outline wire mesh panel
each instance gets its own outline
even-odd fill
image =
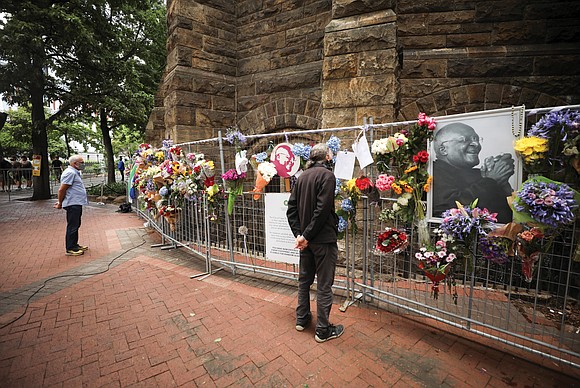
[[[339,258],[337,266],[337,286],[347,290],[347,302],[360,300],[432,318],[532,352],[536,352],[580,368],[580,310],[578,304],[580,282],[579,233],[578,222],[561,231],[534,263],[531,272],[518,256],[513,256],[505,263],[499,264],[486,259],[478,252],[455,263],[443,279],[432,279],[419,266],[415,255],[420,249],[417,230],[412,222],[404,222],[397,218],[387,220],[378,216],[386,209],[404,205],[397,196],[384,192],[379,195],[375,192],[361,197],[339,244]],[[404,122],[381,125],[247,136],[242,148],[228,142],[225,137],[183,144],[184,152],[202,153],[215,163],[215,181],[220,183],[222,190],[210,203],[206,195],[176,204],[182,209],[174,225],[156,214],[142,209],[141,213],[170,243],[188,248],[206,259],[208,273],[215,264],[235,272],[239,270],[263,272],[284,278],[297,279],[298,265],[267,260],[265,196],[269,193],[290,193],[295,178],[275,178],[260,192],[255,190],[257,174],[255,168],[248,167],[241,194],[230,197],[227,183],[220,176],[235,167],[236,155],[243,147],[248,158],[270,150],[279,143],[311,143],[324,142],[334,135],[342,141],[341,149],[348,149],[363,129],[369,142],[409,128],[414,122]],[[409,236],[410,246],[399,253],[384,253],[376,249],[377,236],[387,227],[403,231]],[[361,173],[374,179],[379,175],[372,164]],[[439,224],[430,224],[430,230],[437,228]],[[233,204],[228,213],[228,200]]]

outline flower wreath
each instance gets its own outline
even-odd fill
[[[376,248],[378,250],[385,253],[398,253],[404,250],[408,245],[408,239],[407,234],[396,229],[392,228],[386,228],[385,231],[379,234],[377,239]]]

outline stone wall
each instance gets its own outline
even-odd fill
[[[373,116],[376,123],[413,119],[419,111],[440,115],[525,104],[528,108],[580,103],[580,23],[580,2],[539,0],[464,1],[444,2],[433,0],[401,1],[387,0],[173,0],[168,2],[168,22],[169,26],[167,67],[150,121],[147,135],[153,142],[167,137],[179,142],[217,136],[217,131],[236,124],[247,134],[290,130],[359,125],[365,116]]]

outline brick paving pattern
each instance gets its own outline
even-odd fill
[[[85,207],[79,240],[91,249],[81,257],[64,256],[65,213],[52,208],[53,201],[5,201],[0,198],[0,228],[3,232],[0,244],[0,387],[96,387],[253,386],[364,387],[368,386],[533,387],[578,385],[579,371],[476,337],[459,336],[423,319],[415,319],[365,306],[353,305],[343,313],[338,312],[339,296],[331,314],[332,321],[346,325],[345,335],[323,344],[315,343],[313,327],[298,333],[294,328],[295,284],[271,283],[265,277],[233,276],[224,271],[194,280],[189,276],[202,273],[205,267],[202,261],[181,250],[161,250],[150,246],[161,241],[157,234],[143,227],[143,221],[134,214],[116,213],[113,205]]]

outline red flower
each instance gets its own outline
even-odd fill
[[[362,192],[364,192],[369,189],[373,187],[373,184],[371,180],[367,177],[361,177],[356,179],[355,183],[358,189]]]
[[[419,151],[414,157],[413,155],[413,160],[415,163],[419,162],[423,163],[427,163],[429,158],[429,153],[428,155],[427,151],[423,150],[424,151]]]

